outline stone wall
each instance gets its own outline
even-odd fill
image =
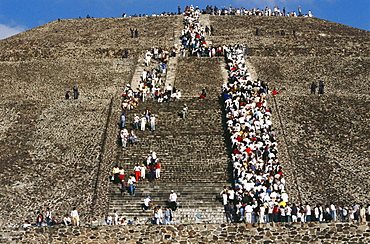
[[[71,227],[60,226],[48,227],[32,227],[25,229],[21,228],[17,229],[0,229],[0,242],[15,243],[182,243],[180,244],[190,243],[282,243],[370,243],[370,224],[336,223],[313,223],[275,224],[271,223],[260,225],[230,224],[186,225],[166,226],[148,225],[126,226]]]

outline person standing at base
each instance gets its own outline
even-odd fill
[[[307,203],[306,202],[305,212],[306,218],[306,222],[311,222],[311,206]]]
[[[45,218],[46,216],[46,222],[48,226],[51,226],[51,221],[52,217],[51,216],[51,212],[49,208],[46,208],[46,213]]]
[[[70,217],[71,215],[72,225],[75,226],[79,226],[79,217],[78,212],[75,206],[71,212]]]
[[[245,207],[245,223],[252,223],[252,216],[253,208],[251,204],[252,203],[248,203]]]
[[[163,224],[166,225],[171,225],[172,223],[172,213],[170,208],[166,207],[165,208],[164,216],[164,220]]]
[[[229,201],[225,206],[224,204],[224,208],[226,217],[226,222],[228,223],[232,223],[234,222],[232,216],[232,207]]]
[[[44,217],[43,216],[39,211],[38,214],[36,221],[37,226],[43,226],[44,225],[43,220],[44,222]]]

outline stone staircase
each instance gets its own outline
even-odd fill
[[[161,161],[161,179],[153,182],[146,180],[138,182],[135,195],[131,196],[127,193],[122,195],[118,185],[111,184],[111,198],[109,210],[110,214],[115,210],[128,219],[137,217],[144,222],[149,216],[152,211],[143,211],[141,207],[144,198],[150,195],[155,205],[165,206],[171,190],[176,192],[181,205],[174,214],[176,223],[223,222],[223,206],[218,200],[218,194],[227,183],[228,154],[224,135],[222,109],[219,99],[219,88],[223,82],[222,74],[220,70],[223,60],[218,58],[178,58],[178,65],[173,85],[182,91],[183,97],[179,100],[172,100],[168,103],[159,103],[155,100],[151,99],[139,105],[136,110],[127,112],[128,121],[132,122],[133,114],[142,114],[148,106],[157,118],[156,131],[150,131],[148,127],[145,131],[136,131],[139,141],[139,145],[131,145],[126,148],[118,150],[116,163],[124,168],[126,172],[125,177],[132,173],[135,165],[143,162],[150,151],[155,151]],[[184,103],[188,105],[189,111],[187,118],[183,120],[179,114]],[[208,94],[206,99],[201,99],[198,95],[203,87],[207,87]],[[212,76],[204,70],[213,69]],[[134,129],[132,124],[127,124],[127,129]]]
[[[221,188],[218,183],[185,183],[181,184],[177,183],[165,182],[165,180],[161,180],[160,182],[146,183],[139,183],[134,196],[130,196],[127,192],[123,196],[120,192],[118,188],[112,187],[111,196],[110,213],[117,209],[117,213],[123,213],[123,215],[126,219],[131,220],[136,216],[141,222],[145,222],[149,218],[152,211],[150,210],[142,211],[142,203],[144,198],[150,195],[155,206],[161,206],[163,210],[166,205],[171,190],[174,189],[178,196],[178,200],[180,204],[175,212],[173,212],[173,220],[174,224],[187,223],[207,222],[208,223],[218,223],[223,222],[223,208],[217,197],[217,191],[221,191]]]
[[[110,210],[117,210],[117,212],[123,212],[126,217],[135,216],[144,218],[149,214],[141,212],[140,205],[143,199],[149,195],[153,198],[156,205],[163,205],[168,198],[170,191],[174,190],[178,193],[182,208],[176,221],[185,222],[194,222],[197,211],[208,209],[218,217],[212,221],[219,221],[223,214],[215,214],[223,211],[222,206],[216,199],[227,179],[227,154],[223,134],[221,110],[217,100],[200,100],[196,98],[188,98],[178,101],[172,101],[168,103],[158,103],[154,101],[149,101],[140,105],[137,109],[143,111],[148,105],[159,120],[154,131],[137,131],[139,145],[133,145],[120,151],[117,156],[117,163],[125,168],[126,175],[130,174],[137,163],[141,163],[151,150],[155,151],[161,161],[161,179],[151,183],[146,180],[138,182],[135,196],[128,196],[122,197],[119,189],[116,185],[111,188],[112,199]],[[178,114],[184,102],[190,107],[188,117],[184,120]],[[133,111],[129,115],[133,113],[139,111]]]

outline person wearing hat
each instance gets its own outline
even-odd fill
[[[143,200],[143,210],[149,210],[153,204],[153,203],[150,196],[149,196]]]
[[[134,176],[131,175],[128,181],[129,189],[129,193],[130,195],[134,195],[135,194],[136,184],[135,186],[136,181]]]
[[[143,181],[145,178],[146,170],[146,166],[143,164],[142,163],[140,167],[139,165],[140,171],[140,177]]]

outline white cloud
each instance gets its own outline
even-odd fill
[[[17,34],[26,30],[26,27],[22,26],[15,26],[0,24],[0,39],[4,39],[13,35]]]

